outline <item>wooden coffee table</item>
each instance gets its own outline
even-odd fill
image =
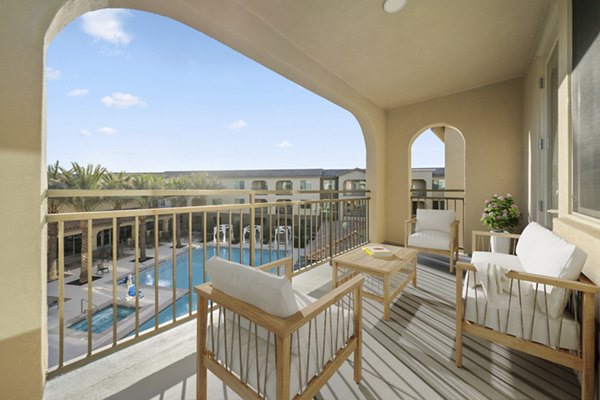
[[[412,283],[416,288],[416,266],[418,250],[414,249],[388,245],[382,245],[394,254],[388,258],[377,258],[365,253],[361,247],[333,258],[332,263],[332,283],[334,288],[359,272],[366,278],[363,284],[363,295],[384,304],[384,319],[388,320],[390,316],[390,305],[412,279]],[[372,243],[368,246],[375,246],[380,244]]]

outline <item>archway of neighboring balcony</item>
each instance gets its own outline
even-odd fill
[[[411,186],[408,194],[411,216],[415,216],[417,209],[422,208],[429,209],[454,210],[459,221],[463,224],[465,213],[465,141],[461,132],[456,128],[447,124],[441,123],[428,125],[413,136],[410,144]],[[460,233],[460,245],[462,248],[463,233],[461,228]]]

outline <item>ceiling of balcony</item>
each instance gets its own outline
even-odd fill
[[[312,58],[379,106],[388,109],[505,80],[523,75],[530,58],[547,6],[552,0],[409,0],[405,9],[396,14],[386,15],[382,9],[383,0],[280,0],[276,1],[254,0],[238,0],[239,3]]]

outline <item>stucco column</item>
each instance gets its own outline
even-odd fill
[[[0,326],[0,385],[2,399],[36,399],[42,396],[47,358],[45,342],[46,338],[46,284],[45,255],[46,232],[44,221],[46,203],[41,188],[45,186],[45,155],[43,129],[44,39],[50,6],[40,7],[40,3],[30,0],[2,2],[0,9],[0,122],[0,182],[2,189],[0,244],[1,248],[0,311],[3,320]]]

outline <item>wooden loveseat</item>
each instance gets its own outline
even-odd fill
[[[481,251],[482,247],[488,245],[491,232],[473,232],[473,253],[471,263],[457,263],[456,286],[456,349],[455,360],[458,367],[462,366],[463,334],[479,337],[580,371],[582,399],[593,399],[595,379],[595,296],[600,289],[580,273],[587,256],[580,250],[539,225],[532,223],[519,235],[505,233],[500,235],[513,241],[511,248],[513,255]]]
[[[354,379],[358,384],[362,377],[361,351],[362,347],[362,277],[355,276],[317,300],[293,290],[291,286],[292,258],[281,259],[257,268],[252,268],[215,257],[207,262],[207,271],[212,281],[194,288],[198,298],[197,367],[197,399],[207,399],[207,369],[213,373],[244,399],[311,399],[350,355],[354,354]]]

